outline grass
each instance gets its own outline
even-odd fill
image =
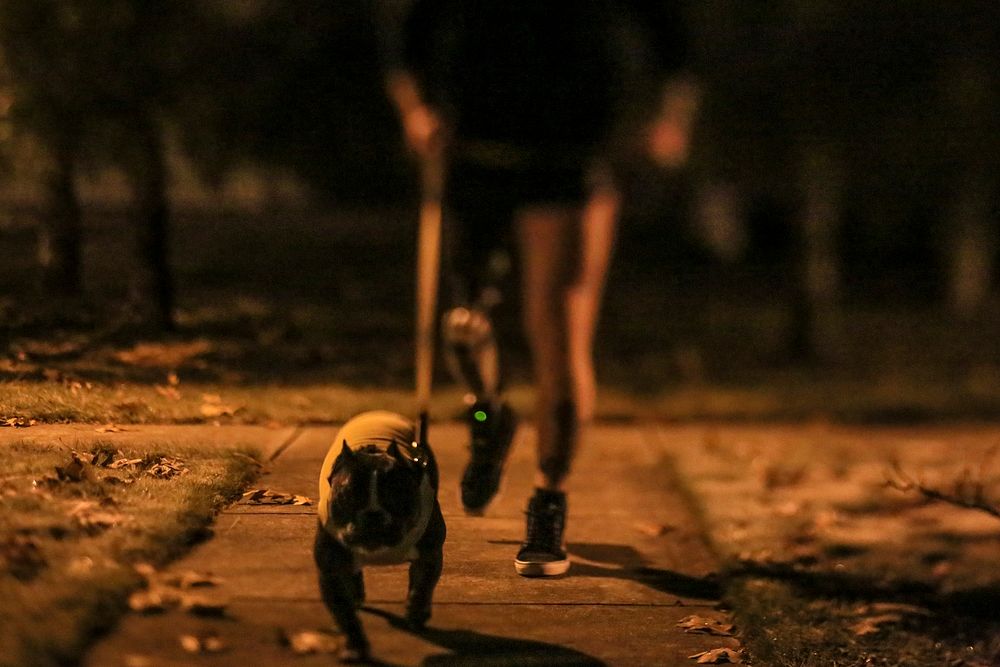
[[[960,608],[940,608],[929,614],[902,614],[902,620],[873,633],[859,636],[853,628],[865,618],[878,615],[878,608],[870,612],[872,602],[861,597],[827,597],[801,590],[793,583],[758,577],[740,577],[728,581],[726,597],[741,632],[745,657],[751,664],[772,667],[993,667],[1000,659],[1000,624],[993,615],[977,615]]]
[[[1000,540],[1000,522],[987,514],[940,503],[927,503],[915,493],[908,494],[884,486],[892,461],[932,485],[946,487],[969,472],[992,499],[1000,490],[1000,470],[979,464],[988,459],[999,433],[995,427],[855,428],[815,424],[807,426],[716,425],[682,435],[683,440],[663,442],[672,454],[674,483],[684,489],[707,529],[711,545],[724,567],[723,587],[751,664],[772,667],[911,667],[991,667],[1000,661],[1000,626],[995,611],[1000,601],[1000,583],[995,566]],[[859,624],[882,615],[883,623],[859,635]]]
[[[235,498],[256,473],[258,467],[247,452],[179,447],[167,442],[121,451],[100,442],[78,445],[79,458],[87,463],[95,453],[103,453],[108,461],[120,458],[137,459],[141,462],[118,469],[89,465],[74,467],[72,445],[17,442],[0,448],[0,656],[0,666],[75,664],[95,634],[110,628],[127,606],[128,593],[142,582],[133,565],[145,562],[158,567],[181,554],[204,536],[219,507]],[[164,457],[184,472],[165,479],[145,472]],[[110,478],[126,480],[114,484]]]
[[[135,253],[127,220],[97,211],[86,217],[85,300],[57,304],[38,297],[32,231],[22,220],[4,228],[0,254],[0,417],[25,416],[43,421],[130,422],[335,422],[374,405],[408,413],[412,381],[414,211],[393,210],[247,215],[185,213],[175,219],[171,260],[176,273],[178,332],[154,336],[131,328],[124,313]],[[857,296],[862,286],[848,285],[844,314],[845,358],[833,365],[798,364],[787,355],[791,306],[788,275],[779,267],[717,266],[672,250],[679,237],[625,224],[607,290],[606,306],[597,340],[597,367],[603,390],[597,416],[604,419],[725,420],[814,420],[864,422],[992,419],[1000,412],[1000,303],[990,302],[980,318],[959,322],[932,301],[901,293],[880,303]],[[531,411],[529,355],[521,333],[513,278],[496,318],[506,374],[516,405]],[[438,363],[436,417],[457,415],[460,393]],[[234,414],[202,411],[205,395],[219,395]]]

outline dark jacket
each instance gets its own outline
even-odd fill
[[[539,0],[416,0],[404,28],[403,62],[415,76],[428,102],[443,112],[458,140],[486,140],[533,147],[580,148],[595,146],[606,140],[623,107],[636,99],[635,91],[648,83],[650,71],[660,76],[678,67],[683,52],[679,19],[665,12],[672,2],[634,2],[636,7],[626,10],[614,0],[576,0],[556,5]]]

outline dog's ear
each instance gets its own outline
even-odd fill
[[[346,466],[354,460],[354,453],[349,446],[345,438],[342,443],[342,448],[334,463],[333,468],[331,472],[336,472]]]

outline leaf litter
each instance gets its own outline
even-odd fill
[[[312,504],[312,500],[305,496],[285,493],[273,491],[269,489],[253,489],[242,494],[241,499],[238,504],[267,505],[292,505],[303,506]]]
[[[691,615],[686,617],[677,623],[676,627],[683,629],[685,633],[699,634],[703,634],[728,637],[733,635],[734,625],[720,620],[696,615]]]
[[[687,656],[691,659],[696,660],[697,664],[742,664],[742,660],[739,652],[729,648],[717,648]]]
[[[214,631],[207,631],[194,634],[182,634],[177,638],[182,648],[189,653],[196,654],[207,654],[220,653],[228,648],[220,636]]]
[[[197,616],[223,616],[228,606],[227,600],[200,592],[205,589],[217,586],[222,583],[222,579],[211,574],[192,571],[177,573],[163,573],[158,571],[150,564],[142,563],[135,566],[136,572],[144,578],[146,587],[133,592],[128,601],[129,607],[132,611],[147,614],[158,613],[174,608]]]
[[[339,642],[336,636],[326,631],[308,630],[294,632],[283,631],[280,636],[280,643],[290,648],[291,651],[297,655],[322,654],[328,654],[337,653]]]

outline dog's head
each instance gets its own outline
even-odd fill
[[[337,538],[350,549],[362,552],[373,552],[383,548],[396,546],[417,523],[422,503],[422,494],[426,492],[425,469],[421,462],[404,454],[394,441],[385,450],[373,445],[352,450],[345,440],[328,479],[330,490],[330,500],[328,508],[328,522]]]

